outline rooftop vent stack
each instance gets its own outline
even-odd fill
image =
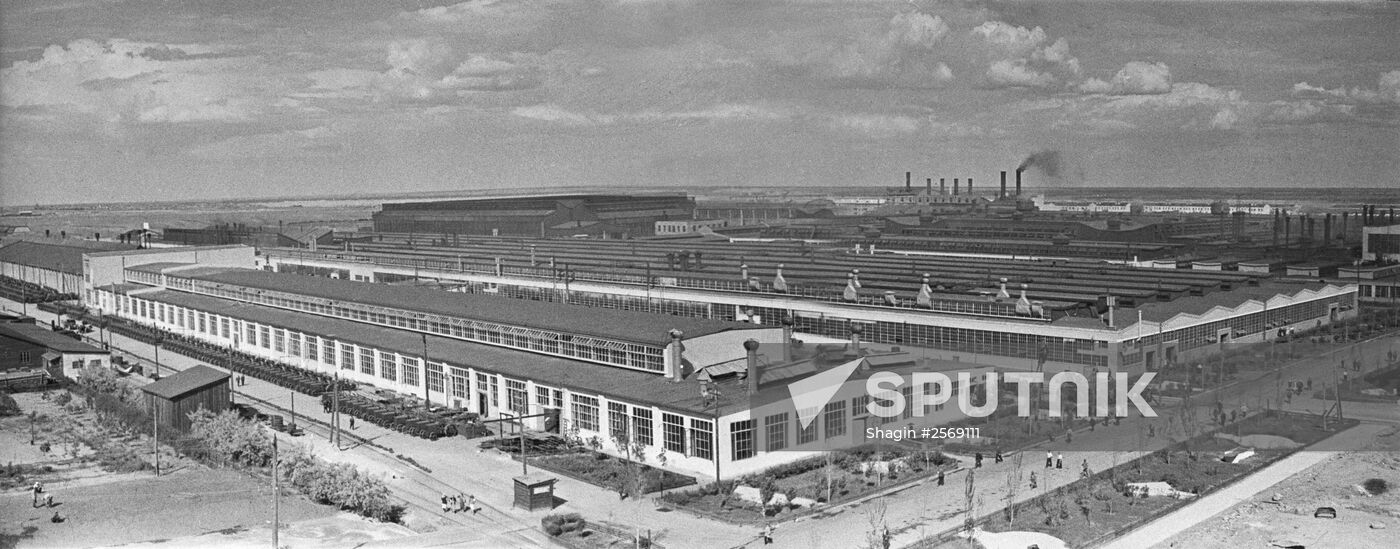
[[[911,190],[912,180],[912,172],[906,171],[906,191]]]
[[[760,344],[756,339],[749,339],[743,342],[743,346],[746,351],[746,369],[747,389],[748,395],[753,395],[758,392],[761,373],[758,364],[758,351]]]
[[[922,307],[932,308],[932,292],[929,281],[930,281],[930,275],[925,273],[922,279],[922,283],[916,298],[916,304]]]
[[[884,300],[887,305],[897,307],[900,305],[899,301],[894,291],[890,290],[886,290],[884,293]]]
[[[1000,191],[999,198],[1007,198],[1007,172],[1004,170],[1000,172]]]
[[[940,195],[947,195],[946,178],[940,178]]]
[[[784,266],[783,264],[778,264],[773,282],[773,289],[778,292],[788,292],[788,286],[782,273]]]
[[[853,284],[856,289],[863,288],[859,280],[859,276],[860,272],[859,269],[853,269],[851,273],[851,279]]]
[[[495,272],[496,276],[503,276],[503,270],[502,259],[499,257],[495,257]]]
[[[854,274],[848,274],[848,283],[844,290],[842,296],[843,300],[849,302],[854,302],[858,301],[859,294],[854,282]]]
[[[959,178],[954,178],[953,187],[953,195],[956,196],[960,194],[959,192],[960,184]]]
[[[755,291],[762,291],[761,283],[758,277],[751,277],[748,282],[750,290]]]
[[[997,295],[997,299],[1006,299],[1010,297],[1009,293],[1007,289],[1007,278],[1002,277],[1004,278],[1000,278],[999,291]]]
[[[1284,224],[1283,240],[1285,248],[1290,245],[1291,233],[1291,215],[1286,214],[1283,216]]]
[[[1391,207],[1389,210],[1389,224],[1394,225],[1396,220],[1395,213],[1395,208]]]
[[[670,366],[670,376],[672,382],[678,382],[682,380],[683,374],[683,332],[677,329],[673,329],[668,332],[671,338],[671,344],[668,349],[671,355]]]
[[[1015,173],[1015,194],[1019,197],[1022,193],[1022,170],[1017,169]]]
[[[1339,240],[1345,241],[1347,233],[1349,216],[1349,212],[1342,212],[1341,217],[1341,224],[1339,234],[1338,236]]]
[[[973,188],[973,180],[972,178],[968,178],[968,182],[966,186],[966,190],[967,194],[971,195]]]
[[[856,356],[861,356],[861,335],[863,332],[863,325],[854,322],[850,324],[849,332],[850,330],[851,348]]]
[[[1032,311],[1031,304],[1027,296],[1028,284],[1022,284],[1021,289],[1020,296],[1016,304],[1016,313],[1019,315],[1031,315]]]
[[[741,264],[740,266],[741,276],[741,280],[747,281],[749,279],[748,268],[747,264]]]
[[[791,315],[787,315],[782,318],[781,323],[783,327],[783,333],[782,358],[783,363],[787,363],[792,361],[792,345],[795,320]]]

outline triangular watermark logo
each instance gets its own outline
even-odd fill
[[[825,406],[841,388],[864,359],[859,358],[845,364],[792,383],[788,387],[793,402],[796,408],[799,422],[803,429],[808,428]]]

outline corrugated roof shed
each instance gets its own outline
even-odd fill
[[[413,311],[446,315],[529,328],[663,346],[670,341],[669,330],[680,329],[688,339],[727,331],[765,328],[753,324],[656,314],[473,294],[449,292],[428,288],[391,285],[244,269],[227,269],[220,272],[181,272],[180,275],[207,281],[278,291],[331,300],[407,309]]]
[[[530,379],[550,386],[567,388],[694,413],[703,413],[706,407],[700,396],[697,382],[691,379],[676,383],[660,375],[437,336],[427,335],[428,353],[432,362],[444,362],[457,367],[470,367],[519,379]],[[423,356],[423,340],[419,333],[249,304],[218,298],[167,290],[141,294],[142,298],[205,311],[214,311],[244,320],[295,330],[339,341],[376,348],[414,357]],[[727,406],[743,402],[747,396],[743,392],[726,390],[722,405]]]
[[[0,323],[0,335],[32,343],[56,351],[66,353],[109,353],[107,351],[49,330],[33,324],[21,323]]]
[[[175,400],[185,395],[207,387],[227,382],[231,374],[202,365],[195,366],[166,377],[142,387],[142,391],[167,400]]]

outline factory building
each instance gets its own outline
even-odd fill
[[[867,342],[901,347],[926,359],[995,365],[1003,369],[1088,372],[1096,368],[1138,372],[1218,353],[1222,342],[1241,343],[1271,339],[1279,328],[1307,329],[1355,315],[1355,285],[1312,281],[1282,282],[1235,272],[1128,268],[1061,260],[1012,260],[988,257],[949,258],[887,254],[830,256],[776,245],[687,242],[695,261],[662,255],[666,243],[590,243],[586,249],[564,241],[501,241],[448,250],[406,253],[361,251],[296,255],[268,252],[267,260],[275,269],[344,269],[352,278],[381,281],[403,277],[435,281],[450,290],[506,296],[532,301],[551,301],[779,326],[790,317],[798,334],[819,341],[845,340],[852,324],[862,324]]]
[[[554,237],[585,236],[607,238],[625,238],[654,235],[656,222],[695,219],[695,202],[683,194],[633,195],[605,195],[580,194],[400,203],[385,203],[381,211],[373,213],[374,231],[382,233],[435,233],[445,235],[477,235]]]
[[[711,470],[716,457],[732,472],[754,470],[762,462],[734,456],[723,437],[716,442],[713,416],[707,412],[696,381],[702,371],[745,363],[747,340],[780,347],[785,331],[753,324],[620,311],[465,294],[451,294],[432,289],[330,279],[243,269],[211,268],[191,264],[159,263],[127,268],[127,281],[93,290],[88,305],[129,320],[297,366],[430,400],[434,404],[473,410],[487,417],[508,417],[552,409],[584,440],[596,437],[612,452],[620,428],[648,448],[648,455],[669,451],[668,464],[700,474]],[[735,390],[721,405],[731,414],[746,409],[744,392]],[[531,419],[526,425],[543,429],[542,419]]]

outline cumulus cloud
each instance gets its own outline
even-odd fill
[[[1334,101],[1352,104],[1363,103],[1393,103],[1400,104],[1400,70],[1383,73],[1379,76],[1377,88],[1373,90],[1359,87],[1346,88],[1342,87],[1330,89],[1318,86],[1314,86],[1306,82],[1299,82],[1292,87],[1292,94],[1295,98]]]
[[[788,44],[791,50],[782,53],[783,62],[812,68],[820,76],[847,81],[854,84],[867,83],[885,85],[923,86],[940,84],[953,78],[953,71],[942,58],[941,45],[951,28],[940,16],[911,11],[896,14],[876,29],[862,29],[856,39],[837,47],[812,47],[807,44]]]
[[[1234,128],[1240,117],[1234,108],[1226,107],[1216,112],[1209,123],[1210,129],[1223,130],[1230,130]]]
[[[309,73],[310,87],[295,96],[345,99],[368,98],[384,101],[442,102],[452,100],[468,93],[522,90],[540,86],[539,69],[531,64],[479,54],[468,55],[464,60],[442,43],[421,39],[394,41],[386,47],[385,63],[389,68],[380,72],[358,69],[333,68]]]
[[[981,39],[993,59],[989,64],[985,76],[987,85],[994,87],[1058,88],[1074,84],[1080,80],[1082,71],[1078,59],[1070,54],[1068,41],[1061,37],[1048,45],[1044,45],[1049,39],[1042,28],[1027,29],[999,21],[988,21],[971,30],[971,36]]]
[[[256,62],[248,59],[221,55],[206,48],[116,40],[104,42],[82,39],[65,45],[50,45],[35,61],[18,61],[0,71],[0,106],[41,108],[53,112],[92,114],[107,122],[162,123],[243,120],[271,105],[267,92],[281,87],[276,81],[252,75],[247,69]]]
[[[980,37],[987,43],[1000,49],[1007,55],[1016,57],[1029,55],[1047,39],[1045,31],[1040,27],[1029,29],[1012,25],[1001,21],[988,21],[974,28],[971,32],[974,36]]]
[[[1344,121],[1352,119],[1356,108],[1352,105],[1329,103],[1316,100],[1303,100],[1299,101],[1277,101],[1269,103],[1270,111],[1263,118],[1263,122],[1277,124],[1308,124]]]
[[[1128,63],[1116,73],[1111,82],[1107,82],[1094,78],[1087,79],[1079,85],[1080,92],[1119,95],[1144,95],[1169,93],[1173,87],[1169,67],[1163,63],[1150,63],[1134,61]]]

